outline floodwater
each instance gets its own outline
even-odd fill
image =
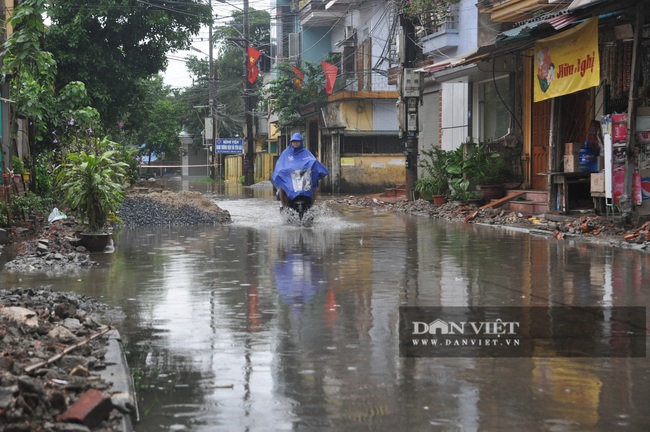
[[[224,227],[128,229],[118,234],[114,253],[93,256],[101,265],[67,276],[18,275],[0,271],[0,287],[50,286],[98,297],[122,310],[126,318],[117,320],[137,386],[140,418],[136,431],[347,431],[370,430],[393,431],[573,431],[650,430],[650,363],[647,358],[584,358],[554,357],[552,351],[530,358],[400,358],[398,328],[399,306],[649,306],[650,254],[557,240],[499,228],[457,224],[366,209],[327,209],[319,205],[311,228],[284,225],[270,191],[263,189],[218,189],[183,182],[183,187],[206,191],[233,216],[233,224]]]

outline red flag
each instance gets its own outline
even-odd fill
[[[249,46],[248,47],[247,69],[248,71],[248,79],[251,84],[254,83],[256,79],[259,74],[259,70],[257,66],[257,63],[261,54],[261,52]]]
[[[326,80],[326,94],[332,94],[336,77],[338,73],[338,67],[329,63],[322,61],[321,63],[323,68]]]
[[[292,69],[294,72],[296,76],[293,81],[295,86],[299,88],[303,88],[304,77],[304,73],[299,70],[296,66],[292,65]]]

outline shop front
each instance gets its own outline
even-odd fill
[[[513,114],[514,122],[521,132],[523,144],[524,185],[532,189],[548,191],[548,211],[565,214],[596,209],[621,214],[626,218],[650,215],[650,84],[650,29],[647,11],[638,2],[592,3],[584,7],[539,19],[501,33],[493,46],[480,48],[472,61],[479,62],[482,69],[505,62],[505,58],[518,57],[518,65],[510,71],[515,78],[512,88],[521,102],[521,111]]]

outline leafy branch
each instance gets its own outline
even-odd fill
[[[325,100],[325,95],[321,94],[324,87],[324,77],[321,66],[312,63],[306,62],[300,68],[304,75],[304,80],[302,88],[297,87],[294,81],[296,75],[293,70],[290,63],[283,63],[278,66],[278,78],[270,82],[271,83],[260,91],[261,102],[267,106],[272,106],[271,110],[277,114],[279,124],[289,124],[297,118],[300,108],[309,104]]]

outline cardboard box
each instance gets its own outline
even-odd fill
[[[577,142],[573,142],[571,143],[565,143],[565,149],[564,153],[565,155],[578,154],[580,149],[581,149],[584,144],[582,143]]]
[[[579,156],[576,154],[573,154],[569,155],[565,155],[563,160],[564,162],[564,172],[579,172]]]
[[[605,173],[591,173],[590,180],[590,188],[592,193],[605,193]]]

